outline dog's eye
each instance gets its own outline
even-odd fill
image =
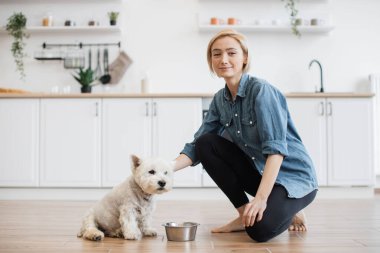
[[[168,173],[166,170],[164,174],[167,175]]]
[[[153,175],[155,174],[155,170],[150,170],[149,173]]]

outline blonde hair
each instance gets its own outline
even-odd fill
[[[207,48],[207,59],[209,68],[212,73],[215,73],[212,66],[212,52],[211,54],[212,47],[216,40],[217,40],[224,37],[230,37],[236,40],[240,45],[242,49],[243,53],[247,58],[247,63],[243,64],[243,73],[247,73],[249,69],[250,65],[250,56],[246,42],[246,37],[242,34],[237,32],[237,31],[231,29],[227,29],[221,31],[215,35],[214,36],[210,41]]]

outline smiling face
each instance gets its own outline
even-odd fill
[[[215,40],[211,48],[211,62],[213,71],[217,74],[218,77],[226,78],[230,78],[239,77],[242,75],[244,66],[247,62],[247,55],[245,55],[241,46],[237,40],[229,36],[225,36]]]

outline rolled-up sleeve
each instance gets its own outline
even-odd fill
[[[222,126],[219,121],[220,116],[216,107],[216,98],[215,95],[211,103],[207,114],[203,120],[202,124],[198,130],[194,135],[194,140],[190,143],[186,143],[183,149],[180,153],[180,154],[184,154],[189,157],[192,161],[193,162],[192,167],[200,163],[199,159],[196,154],[195,149],[195,143],[198,138],[203,135],[207,133],[220,133],[221,131]]]
[[[268,85],[262,85],[255,102],[255,111],[257,118],[257,128],[261,144],[262,153],[266,156],[272,154],[280,154],[284,156],[288,156],[288,151],[286,138],[287,134],[287,113],[285,97],[280,93]]]

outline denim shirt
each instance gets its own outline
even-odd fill
[[[305,148],[290,116],[287,105],[286,99],[280,91],[265,81],[245,74],[243,74],[239,84],[237,95],[235,101],[232,100],[229,90],[226,86],[215,94],[209,108],[209,110],[199,130],[195,133],[193,142],[187,143],[181,152],[189,157],[193,161],[193,166],[200,162],[195,152],[195,142],[197,138],[207,133],[215,133],[221,135],[225,130],[232,140],[244,153],[250,157],[252,162],[257,170],[262,176],[267,156],[271,154],[280,154],[285,156],[276,179],[276,183],[284,186],[288,193],[288,197],[295,198],[300,198],[318,188],[315,170],[311,159]]]

